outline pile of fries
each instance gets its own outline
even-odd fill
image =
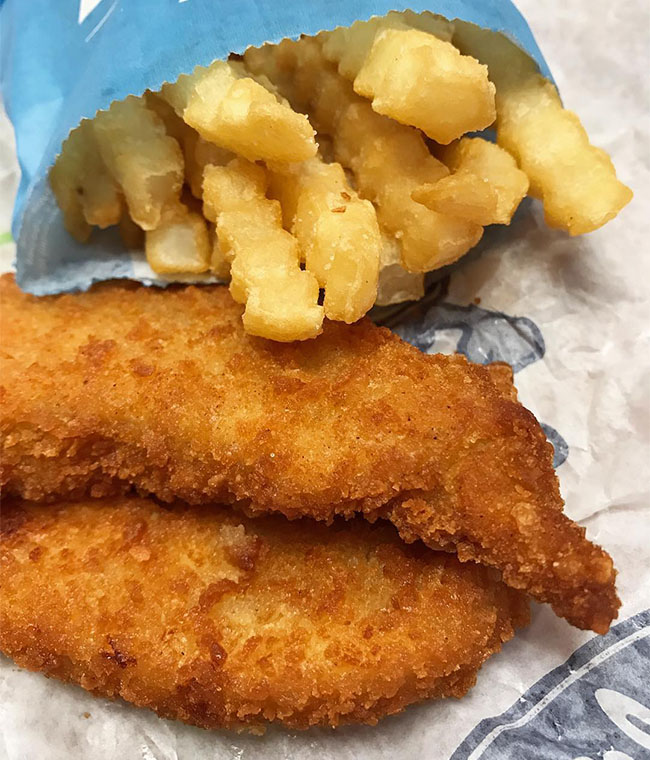
[[[117,225],[128,248],[143,247],[152,270],[165,276],[210,273],[229,283],[233,298],[245,305],[244,324],[248,333],[280,341],[302,340],[319,335],[324,318],[354,323],[374,305],[418,298],[423,292],[423,274],[454,262],[476,245],[488,224],[508,224],[526,193],[542,200],[548,224],[576,235],[596,229],[615,216],[633,195],[618,179],[607,153],[591,145],[578,117],[563,108],[554,84],[540,75],[532,59],[502,35],[428,13],[393,13],[317,35],[247,50],[243,56],[201,67],[156,91],[125,98],[71,132],[49,177],[68,230],[77,240],[88,241],[93,228]],[[470,134],[496,126],[496,143]]]

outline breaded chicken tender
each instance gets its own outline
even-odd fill
[[[390,518],[407,541],[418,540],[498,568],[507,584],[526,591],[577,626],[605,633],[618,608],[612,559],[586,539],[585,530],[566,518],[552,461],[552,448],[535,418],[483,366],[470,364],[461,356],[425,355],[366,320],[351,326],[328,322],[321,337],[308,342],[281,345],[244,334],[240,310],[223,287],[181,288],[165,291],[110,283],[83,294],[36,298],[22,294],[9,276],[0,281],[3,322],[0,364],[2,474],[5,492],[31,500],[116,495],[133,487],[166,501],[233,504],[251,513],[280,512],[290,518],[306,516],[329,522],[336,514]]]
[[[494,572],[419,545],[406,546],[390,524],[338,520],[330,527],[305,519],[290,523],[280,516],[249,519],[223,507],[165,509],[148,500],[125,498],[48,505],[19,502],[3,507],[0,560],[0,649],[22,666],[77,684],[97,695],[121,698],[165,716],[208,728],[255,728],[273,720],[295,729],[359,722],[372,724],[414,702],[433,697],[461,696],[472,686],[482,662],[528,620],[528,599],[494,578]]]

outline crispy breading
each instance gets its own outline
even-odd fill
[[[360,519],[327,526],[307,519],[290,522],[280,516],[250,519],[222,507],[164,509],[148,499],[125,498],[50,505],[17,502],[3,509],[0,560],[0,649],[22,666],[79,684],[97,695],[117,697],[202,727],[254,728],[267,721],[278,721],[292,728],[359,722],[372,724],[414,702],[431,697],[462,696],[475,681],[477,669],[528,619],[528,598],[494,578],[495,572],[419,545],[406,546],[387,522],[371,525]]]
[[[492,381],[490,371],[459,356],[427,356],[366,320],[353,325],[327,323],[322,336],[309,342],[280,345],[244,334],[240,310],[223,287],[177,288],[163,292],[136,286],[105,284],[88,293],[38,299],[21,293],[8,276],[0,284],[3,314],[1,384],[2,481],[7,492],[31,499],[120,493],[130,486],[168,501],[232,503],[252,513],[278,511],[293,519],[305,515],[324,520],[361,511],[370,519],[387,515],[408,541],[416,538],[500,568],[507,583],[527,591],[579,627],[605,632],[619,607],[611,557],[585,539],[584,530],[566,518],[552,461],[552,449],[535,417]]]

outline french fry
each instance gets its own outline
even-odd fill
[[[453,262],[475,245],[482,235],[482,227],[474,223],[432,211],[411,199],[412,191],[426,182],[435,182],[448,175],[448,169],[431,155],[419,134],[373,112],[367,103],[361,102],[350,107],[340,119],[337,132],[337,143],[341,145],[340,158],[349,157],[349,164],[355,174],[360,193],[375,203],[382,226],[399,240],[402,246],[402,264],[408,270],[414,272],[427,272]]]
[[[498,198],[497,193],[487,180],[481,178],[470,172],[461,172],[444,178],[436,183],[424,185],[413,191],[411,195],[414,200],[437,212],[474,222],[484,226],[495,223],[495,218],[497,214]]]
[[[175,139],[183,149],[187,138],[189,134],[196,132],[180,118],[172,106],[162,97],[160,93],[148,90],[143,96],[143,99],[147,108],[154,111],[164,124],[167,134]]]
[[[296,57],[295,46],[295,40],[285,39],[276,44],[265,44],[258,48],[250,47],[245,51],[243,59],[246,70],[258,80],[264,77],[270,84],[273,90],[277,95],[284,88],[290,85],[292,80]]]
[[[327,318],[352,323],[361,318],[372,306],[376,298],[381,240],[374,206],[368,201],[361,200],[349,184],[339,163],[326,164],[317,157],[308,161],[283,167],[271,175],[271,195],[281,201],[285,224],[296,237],[301,248],[307,270],[314,274],[321,288],[325,289],[323,307]]]
[[[408,272],[401,264],[401,248],[398,242],[392,237],[382,235],[382,247],[380,257],[380,269],[376,302],[376,306],[386,306],[412,300],[417,300],[424,295],[424,274]]]
[[[225,166],[210,165],[204,170],[203,191],[203,211],[206,218],[216,223],[218,216],[224,214],[242,213],[245,219],[247,205],[251,210],[250,218],[255,229],[261,226],[255,218],[266,213],[269,217],[281,219],[279,204],[270,201],[265,204],[268,181],[268,173],[264,167],[244,160],[235,158]],[[224,251],[229,251],[232,245],[223,245]]]
[[[182,118],[206,140],[251,160],[286,161],[302,161],[315,155],[317,148],[312,127],[305,116],[294,111],[272,92],[250,76],[242,63],[217,61],[207,68],[197,67],[191,75],[182,75],[176,83],[163,85],[161,94]]]
[[[193,196],[201,200],[202,189],[203,171],[208,164],[225,164],[233,158],[232,153],[202,138],[196,130],[184,122],[171,105],[159,93],[148,91],[146,95],[147,106],[156,112],[163,121],[168,134],[176,139],[182,149],[184,158],[185,180]]]
[[[247,299],[243,320],[245,330],[250,334],[281,342],[288,342],[316,337],[322,330],[323,307],[318,305],[314,299],[318,296],[317,285],[313,276],[294,268],[289,269],[270,267],[258,257],[253,257],[244,263],[244,258],[234,260],[231,276],[235,278],[238,264],[254,271],[259,285],[250,288]],[[279,246],[284,249],[284,241]],[[246,276],[251,277],[250,270]]]
[[[354,80],[354,91],[371,100],[373,110],[404,124],[418,127],[438,143],[446,144],[468,132],[483,129],[495,121],[495,87],[488,79],[487,68],[471,57],[462,55],[452,44],[425,32],[413,29],[386,29],[378,34],[362,67]]]
[[[462,56],[452,44],[453,24],[431,13],[418,14],[408,11],[403,13],[394,12],[319,35],[325,58],[337,64],[339,73],[353,83],[355,92],[371,100],[373,109],[404,124],[418,127],[439,143],[446,144],[467,132],[483,129],[495,120],[494,87],[489,81],[486,68],[469,56]]]
[[[278,201],[266,198],[268,175],[264,168],[237,157],[224,167],[211,165],[205,168],[203,187],[204,216],[215,223],[221,253],[231,265],[230,291],[235,300],[246,305],[243,320],[245,329],[251,334],[280,341],[304,340],[318,335],[322,330],[323,307],[318,305],[319,286],[316,278],[310,271],[300,269],[300,251],[297,239],[282,227],[282,213]]]
[[[221,281],[226,282],[230,280],[230,271],[231,269],[230,262],[226,257],[221,247],[216,230],[216,225],[210,222],[208,226],[210,238],[211,248],[210,271]]]
[[[76,144],[77,138],[74,130],[63,145],[61,153],[49,173],[49,182],[62,215],[65,229],[78,241],[83,243],[88,241],[92,232],[92,227],[86,220],[84,215],[80,197],[78,176],[76,169],[78,152]],[[86,164],[80,162],[81,167]]]
[[[513,157],[501,147],[481,138],[462,138],[438,154],[452,174],[432,184],[425,185],[413,191],[412,198],[430,208],[441,213],[462,218],[483,225],[496,224],[509,224],[515,211],[527,192],[529,184],[527,176],[518,167]]]
[[[101,155],[109,171],[122,190],[132,219],[144,230],[152,230],[160,225],[164,216],[178,210],[184,172],[183,156],[177,141],[167,134],[164,123],[157,114],[146,106],[144,99],[129,95],[125,100],[113,103],[109,109],[98,113],[92,123]]]
[[[156,229],[145,232],[145,253],[148,263],[155,272],[162,274],[204,273],[210,268],[212,251],[206,221],[200,214],[187,210],[166,218]]]
[[[196,198],[202,198],[202,187],[204,170],[209,165],[224,165],[234,158],[232,153],[202,138],[198,133],[194,132],[193,138],[187,147],[187,159],[186,177],[192,193]]]
[[[88,241],[92,225],[104,228],[118,223],[122,215],[123,201],[120,191],[102,159],[94,136],[92,124],[89,120],[83,120],[77,128],[73,130],[63,144],[60,156],[50,171],[49,180],[58,204],[63,213],[66,229],[80,242]]]
[[[356,78],[372,48],[378,34],[387,29],[405,30],[411,28],[418,29],[431,34],[442,40],[450,42],[453,35],[453,24],[445,19],[430,12],[416,13],[411,11],[397,12],[393,11],[383,16],[376,16],[367,21],[358,21],[347,27],[340,27],[330,32],[322,32],[318,38],[322,43],[324,57],[337,65],[339,74],[352,81]]]
[[[225,164],[234,157],[232,153],[202,138],[196,130],[183,121],[173,108],[162,96],[159,92],[149,91],[145,94],[147,106],[156,112],[164,123],[168,134],[178,141],[183,153],[185,169],[185,181],[195,199],[201,199],[203,175],[204,168],[209,164]]]
[[[457,22],[454,42],[463,53],[474,55],[488,66],[490,79],[496,84],[497,142],[513,155],[530,180],[530,194],[542,200],[547,223],[575,235],[593,231],[614,217],[632,198],[632,191],[617,179],[615,170],[609,156],[602,150],[592,145],[576,114],[563,108],[557,91],[552,83],[540,75],[533,60],[504,36],[465,22]]]
[[[410,272],[424,272],[441,267],[459,258],[478,242],[483,231],[479,225],[432,211],[411,199],[411,193],[424,184],[434,182],[449,174],[447,167],[431,155],[420,133],[375,113],[368,102],[356,95],[349,84],[325,61],[319,43],[312,39],[305,38],[291,44],[291,54],[286,44],[282,53],[282,65],[285,72],[281,85],[283,94],[298,107],[307,107],[317,129],[332,136],[335,159],[354,172],[358,193],[375,204],[378,220],[383,232],[398,239],[402,247],[401,263]],[[272,76],[278,67],[264,64],[264,56],[260,55],[255,62]],[[273,59],[274,51],[270,47],[266,52],[267,59]]]

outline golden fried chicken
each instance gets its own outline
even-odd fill
[[[0,553],[0,649],[20,665],[80,685],[98,695],[123,698],[165,716],[205,727],[258,727],[266,721],[278,721],[292,728],[359,722],[370,723],[425,698],[463,695],[473,684],[481,664],[528,619],[528,598],[496,579],[494,570],[460,562],[452,555],[402,543],[393,527],[382,521],[372,525],[358,518],[328,526],[306,519],[289,522],[279,515],[250,519],[224,508],[162,508],[149,499],[120,498],[56,504],[13,503],[3,507]]]
[[[241,325],[241,307],[233,302],[225,287],[179,288],[164,291],[123,284],[105,284],[83,294],[38,298],[22,294],[9,276],[0,281],[2,331],[0,364],[2,480],[6,492],[33,500],[118,494],[132,487],[167,501],[234,504],[250,513],[279,512],[291,518],[306,516],[328,521],[338,514],[390,518],[406,540],[422,539],[426,543],[499,568],[506,583],[526,591],[577,626],[605,633],[619,606],[611,557],[585,539],[584,530],[565,516],[552,461],[552,449],[535,417],[518,403],[502,378],[460,356],[427,356],[366,320],[351,326],[330,322],[317,340],[283,345],[245,335]]]

